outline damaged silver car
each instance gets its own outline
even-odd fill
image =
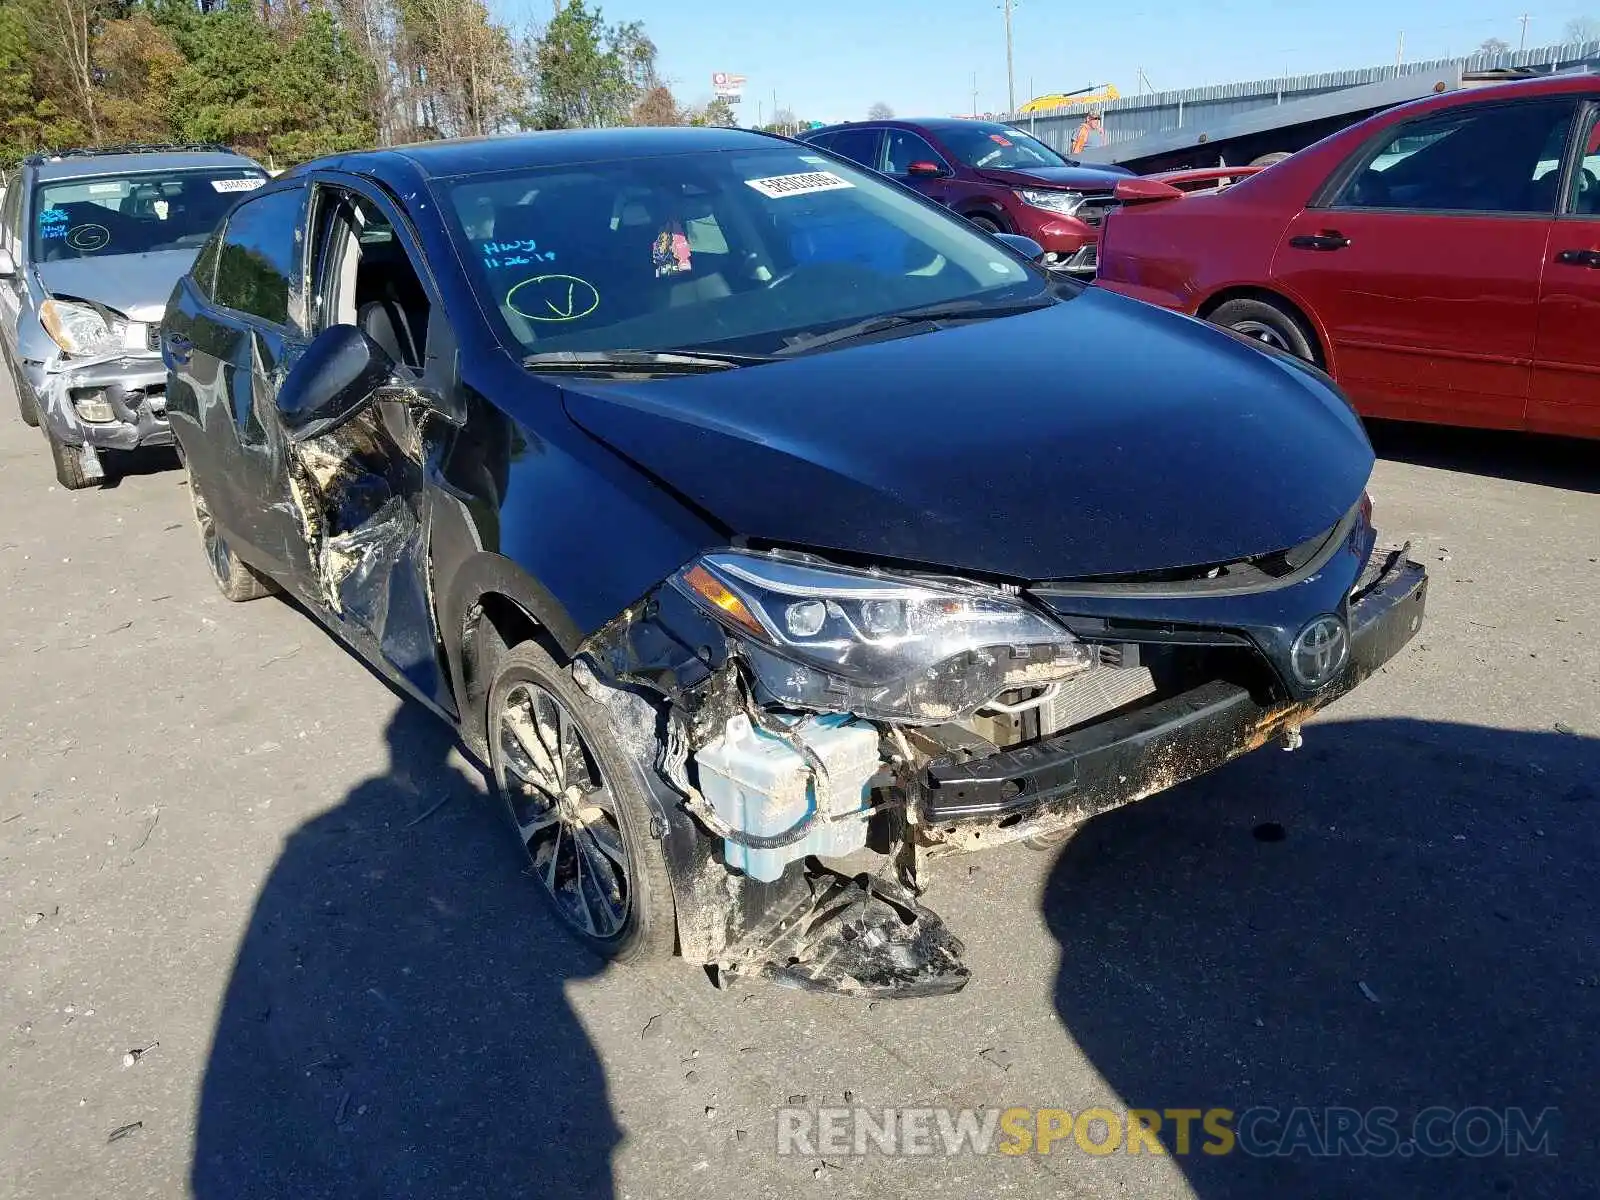
[[[1298,746],[1304,721],[1394,656],[1422,624],[1427,579],[1402,547],[1380,545],[1366,488],[1374,457],[1359,420],[1321,371],[1208,326],[1058,277],[905,188],[815,148],[745,130],[619,128],[452,142],[345,155],[289,171],[241,202],[173,293],[163,322],[170,420],[187,465],[200,538],[216,585],[234,601],[285,589],[397,687],[448,720],[493,778],[538,889],[577,938],[620,961],[678,954],[711,972],[873,997],[943,993],[966,983],[962,944],[925,901],[946,857],[1023,842],[1051,845],[1096,814],[1178,784],[1270,742]]]
[[[136,145],[30,155],[12,176],[0,205],[0,336],[20,416],[29,425],[43,428],[61,486],[76,490],[105,479],[106,454],[172,443],[165,415],[165,369],[160,359],[159,324],[165,300],[231,202],[268,178],[261,166],[220,146]]]

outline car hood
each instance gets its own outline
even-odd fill
[[[1121,170],[1090,167],[1039,167],[1026,170],[1005,170],[981,169],[978,173],[988,181],[1014,188],[1043,186],[1093,192],[1111,192],[1119,180],[1127,177],[1129,173]]]
[[[715,374],[638,382],[564,381],[566,411],[576,423],[741,537],[1034,581],[1218,563],[1292,547],[1334,524],[1358,501],[1374,461],[1369,442],[1351,408],[1319,374],[1192,320],[1092,288],[1045,310]]]
[[[185,249],[92,258],[66,259],[36,263],[35,272],[45,291],[51,295],[94,301],[135,320],[158,321],[177,280],[188,270],[198,251]]]

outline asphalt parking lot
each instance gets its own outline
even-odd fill
[[[1433,576],[1429,623],[1407,654],[1309,728],[1301,752],[1262,751],[1213,776],[1096,820],[1057,852],[1015,848],[942,865],[928,900],[967,941],[974,981],[954,998],[873,1005],[746,985],[718,994],[695,968],[607,969],[576,951],[545,915],[478,774],[430,717],[412,710],[293,607],[276,599],[231,606],[215,593],[201,559],[181,471],[159,455],[106,491],[61,491],[41,439],[7,412],[0,425],[0,1014],[0,1193],[7,1197],[329,1197],[726,1195],[1216,1197],[1598,1195],[1600,936],[1600,469],[1592,445],[1383,430],[1374,493],[1385,534],[1410,540]],[[1547,1153],[1353,1156],[1086,1153],[1069,1137],[1044,1155],[777,1154],[779,1106],[1287,1109],[1395,1108],[1402,1126],[1424,1108],[1559,1111]]]

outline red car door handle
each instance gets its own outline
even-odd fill
[[[1351,240],[1336,231],[1326,231],[1312,235],[1302,235],[1291,237],[1288,244],[1293,248],[1326,251],[1338,250],[1350,246]]]
[[[1568,249],[1560,252],[1557,256],[1557,260],[1564,264],[1586,267],[1593,269],[1600,269],[1600,251],[1589,249]]]

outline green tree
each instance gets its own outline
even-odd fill
[[[702,108],[692,113],[687,123],[698,126],[731,127],[736,123],[734,108],[728,98],[719,96],[714,98]]]
[[[589,10],[582,0],[568,0],[533,47],[531,57],[537,97],[529,123],[545,129],[620,125],[626,123],[636,101],[656,83],[655,48],[638,23],[607,27],[600,9]]]

